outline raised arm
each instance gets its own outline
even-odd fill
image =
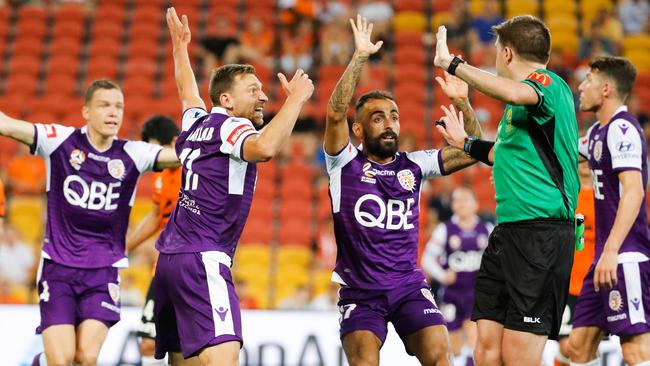
[[[512,105],[534,105],[538,103],[538,96],[532,86],[506,78],[495,75],[472,66],[465,63],[460,63],[456,69],[455,75],[466,82],[471,86],[483,93],[493,98]],[[449,51],[446,38],[446,27],[440,26],[437,33],[436,54],[434,60],[434,65],[446,71],[454,57]]]
[[[360,77],[361,71],[370,56],[375,53],[381,48],[383,40],[373,44],[370,39],[372,34],[373,24],[368,22],[358,14],[356,23],[350,18],[350,22],[354,36],[355,42],[355,51],[345,71],[337,83],[328,103],[326,121],[324,148],[326,153],[333,155],[341,151],[349,141],[349,130],[347,118],[347,111],[353,96]]]
[[[31,123],[10,117],[0,111],[0,135],[8,137],[28,145],[33,145],[35,137],[35,132],[34,125]]]
[[[480,124],[469,102],[468,93],[468,84],[459,78],[444,71],[444,78],[438,76],[435,78],[445,94],[450,98],[454,107],[463,114],[464,129],[468,135],[479,137],[481,137],[481,131]]]
[[[263,129],[259,135],[254,135],[246,139],[243,145],[243,155],[244,160],[253,162],[269,160],[278,153],[289,138],[304,104],[311,96],[314,89],[313,82],[303,70],[298,69],[290,82],[286,78],[283,74],[277,74],[283,89],[287,96],[285,102],[276,115],[267,126]]]
[[[174,71],[177,87],[183,110],[194,107],[206,109],[204,101],[200,97],[199,91],[191,65],[188,50],[188,45],[191,40],[191,33],[189,27],[187,15],[182,15],[182,20],[178,18],[175,9],[172,7],[167,9],[166,17],[167,23],[170,33],[173,49]]]

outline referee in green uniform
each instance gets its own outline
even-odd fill
[[[475,355],[476,366],[501,365],[539,365],[546,339],[556,339],[567,299],[575,239],[574,216],[579,188],[577,171],[578,155],[578,130],[572,93],[565,81],[546,69],[550,54],[551,43],[549,30],[540,20],[531,16],[517,16],[492,28],[496,34],[496,76],[469,65],[461,59],[450,54],[446,44],[446,30],[444,26],[438,29],[435,65],[460,78],[479,91],[507,104],[500,122],[496,142],[485,141],[464,134],[460,121],[446,119],[446,126],[438,126],[443,135],[452,146],[462,149],[476,159],[494,166],[493,171],[496,194],[498,224],[492,234],[483,256],[476,284],[472,320],[477,320],[478,336]],[[467,101],[453,101],[463,113],[465,119],[476,118]]]

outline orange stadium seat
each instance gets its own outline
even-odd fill
[[[62,4],[58,5],[54,13],[54,17],[56,22],[67,21],[73,21],[83,23],[85,16],[85,10],[82,4],[75,4],[69,3],[67,4]]]
[[[395,0],[394,5],[395,9],[399,12],[410,11],[415,12],[419,12],[421,13],[425,11],[426,2],[421,0]]]
[[[71,96],[75,94],[77,86],[76,80],[76,76],[72,75],[60,74],[51,74],[47,79],[47,89],[46,89],[49,94],[54,94],[54,93],[67,96]]]
[[[29,106],[32,113],[41,112],[48,112],[56,116],[56,121],[60,120],[62,116],[65,111],[63,102],[67,97],[61,95],[54,92],[47,94],[41,98],[33,99]]]
[[[259,243],[268,244],[271,242],[273,235],[273,227],[269,221],[262,220],[251,217],[247,221],[245,225],[240,239],[240,243]]]
[[[129,57],[142,57],[147,58],[156,59],[159,53],[158,43],[148,38],[144,38],[131,41],[128,45],[128,53]]]
[[[47,75],[65,75],[72,76],[76,77],[79,70],[79,62],[75,56],[71,56],[64,54],[56,54],[55,56],[51,57],[47,64]]]
[[[153,78],[157,70],[157,63],[153,60],[146,58],[138,57],[128,59],[124,66],[124,70],[125,78],[128,78],[136,76],[142,76],[146,77]]]
[[[637,35],[630,35],[626,36],[623,40],[623,48],[625,52],[630,52],[641,51],[650,52],[650,35],[642,34]]]
[[[135,7],[132,15],[132,19],[137,19],[137,23],[132,23],[132,25],[139,24],[151,24],[160,25],[163,19],[164,13],[164,9],[160,3],[160,5],[143,3],[139,1],[135,3]]]
[[[52,38],[55,40],[62,37],[69,38],[74,38],[79,43],[84,33],[84,26],[83,22],[69,21],[59,21],[52,27]]]
[[[125,95],[138,95],[148,97],[153,97],[153,78],[147,76],[141,75],[135,75],[125,79],[123,84],[123,88]]]
[[[94,42],[100,39],[104,39],[108,38],[113,39],[119,41],[122,36],[124,31],[124,27],[118,22],[114,22],[110,20],[99,20],[101,19],[107,19],[105,18],[95,18],[99,21],[93,24],[91,32],[92,38]]]
[[[539,5],[537,0],[506,0],[506,17],[509,18],[519,15],[530,14],[530,15],[539,16]]]
[[[55,38],[52,43],[50,49],[50,57],[54,57],[58,55],[73,56],[74,58],[78,57],[81,51],[82,44],[80,40],[68,37],[63,38]]]
[[[289,221],[285,221],[280,224],[279,241],[281,245],[288,245],[309,246],[312,239],[311,220],[304,218],[295,218]]]
[[[313,178],[314,171],[311,165],[300,162],[291,162],[286,164],[281,168],[280,172],[283,180],[283,184],[288,182],[284,180],[299,180],[308,185],[311,186],[311,181]]]
[[[32,111],[26,115],[25,119],[33,123],[58,123],[59,119],[58,115],[50,111],[44,110],[38,111]]]
[[[252,265],[267,267],[271,264],[271,250],[268,245],[252,244],[245,244],[238,247],[235,256],[233,263],[240,267],[244,267]]]
[[[421,52],[422,51],[424,35],[420,32],[408,31],[400,31],[402,32],[397,32],[393,35],[395,46],[401,48],[404,46],[413,46],[420,47]]]
[[[436,14],[450,11],[453,4],[454,4],[454,0],[435,0],[437,1],[433,1],[433,14]]]
[[[393,19],[393,26],[396,31],[418,31],[423,32],[426,26],[426,21],[424,16],[422,13],[414,12],[401,12],[397,13]]]
[[[38,37],[43,38],[47,31],[47,25],[45,21],[40,19],[32,18],[25,19],[20,19],[17,24],[16,29],[16,34],[20,36],[24,35],[28,35],[31,37]]]
[[[40,57],[43,53],[44,43],[42,37],[33,37],[26,35],[21,35],[15,40],[12,48],[14,57],[23,56],[29,56]]]
[[[86,70],[86,81],[89,82],[98,79],[102,78],[115,79],[117,75],[117,71],[118,63],[116,59],[112,59],[103,55],[99,52],[93,54],[98,56],[93,56],[89,59]]]
[[[105,38],[101,39],[95,39],[90,42],[89,57],[91,59],[95,58],[98,59],[115,59],[110,61],[117,63],[117,59],[119,56],[121,49],[121,42],[115,39],[109,38]]]
[[[398,64],[407,64],[411,65],[415,64],[419,64],[423,65],[425,62],[425,54],[422,46],[411,46],[408,45],[404,46],[396,47],[395,52],[395,62]],[[423,66],[419,66],[419,68],[423,69]]]
[[[576,34],[578,30],[578,23],[575,15],[571,14],[556,14],[551,17],[547,17],[545,20],[546,25],[547,25],[551,32],[551,40],[552,44],[555,35],[561,33],[569,33]]]
[[[426,69],[420,64],[414,63],[406,64],[398,65],[395,71],[395,80],[401,83],[419,83],[424,85],[427,77],[426,73]]]
[[[19,21],[26,19],[30,19],[37,20],[43,22],[47,19],[47,12],[45,8],[40,6],[23,6],[18,8],[18,15]]]
[[[292,200],[287,200],[285,196],[281,202],[280,211],[280,223],[296,218],[303,218],[309,220],[312,218],[313,209],[311,201],[311,195],[305,199],[299,198],[292,198]]]
[[[25,97],[29,97],[34,95],[37,89],[38,84],[38,80],[35,75],[23,74],[10,74],[6,81],[5,89],[5,93],[10,94],[15,94],[22,95]]]
[[[557,0],[547,0],[541,2],[544,10],[545,17],[545,21],[547,21],[558,15],[566,15],[575,17],[577,9],[575,1]]]
[[[113,22],[116,24],[121,26],[122,21],[123,22],[126,12],[124,6],[119,4],[111,3],[102,3],[97,9],[94,14],[94,20],[104,19],[108,22]]]
[[[424,103],[426,98],[425,88],[423,84],[418,82],[399,82],[395,87],[393,93],[395,98],[398,102],[403,101],[410,100],[419,103]]]
[[[162,36],[161,29],[162,29],[160,23],[134,23],[130,29],[130,33],[131,39],[149,39],[153,41],[159,41],[161,34]]]

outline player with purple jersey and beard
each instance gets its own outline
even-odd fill
[[[0,134],[29,145],[32,152],[46,159],[47,220],[41,262],[37,276],[41,322],[36,333],[42,333],[45,351],[35,357],[34,364],[65,365],[69,364],[94,365],[109,328],[120,320],[119,286],[118,269],[129,265],[125,253],[125,234],[139,176],[146,171],[179,165],[173,148],[164,150],[153,144],[117,139],[117,133],[122,123],[124,104],[123,94],[117,85],[107,80],[99,80],[91,83],[86,92],[82,114],[88,124],[81,129],[55,124],[33,124],[8,117],[0,112]]]
[[[571,365],[600,365],[597,351],[601,338],[608,333],[620,336],[624,361],[628,364],[636,366],[650,366],[650,232],[647,225],[646,188],[648,179],[647,146],[642,129],[636,118],[628,112],[625,102],[634,85],[636,70],[627,59],[616,57],[603,57],[592,60],[586,79],[580,85],[580,110],[595,112],[599,122],[593,125],[579,144],[580,154],[589,160],[594,190],[596,240],[594,261],[585,279],[575,308],[573,330],[570,336],[570,351]]]
[[[459,187],[452,192],[452,210],[454,214],[450,221],[439,224],[428,243],[422,258],[422,268],[430,276],[442,284],[442,304],[440,308],[445,318],[450,336],[452,352],[454,356],[454,366],[466,366],[474,348],[476,339],[476,324],[470,320],[473,301],[473,293],[478,271],[480,267],[481,257],[488,243],[488,238],[493,228],[491,223],[482,221],[477,215],[478,203],[472,190],[468,187]]]
[[[174,9],[167,10],[167,22],[172,39],[176,81],[184,110],[181,131],[176,143],[176,150],[182,163],[182,180],[179,200],[156,244],[160,254],[152,285],[155,290],[154,320],[156,325],[156,358],[160,359],[168,352],[173,365],[238,365],[242,339],[240,310],[230,271],[233,256],[249,211],[256,181],[256,163],[270,160],[288,140],[303,105],[310,97],[314,89],[312,81],[302,70],[298,70],[290,82],[281,74],[277,75],[288,98],[273,120],[261,131],[256,130],[263,125],[263,108],[268,99],[251,65],[225,65],[214,70],[210,82],[210,96],[213,106],[210,112],[206,111],[204,102],[200,97],[189,59],[188,47],[191,37],[187,17],[178,18]]]
[[[392,322],[405,345],[407,352],[416,356],[423,365],[450,365],[449,342],[443,318],[417,264],[418,244],[418,226],[420,191],[425,180],[453,172],[476,162],[459,149],[448,147],[438,150],[427,150],[412,152],[398,152],[400,123],[398,107],[390,94],[382,91],[372,91],[361,96],[356,105],[356,119],[352,125],[353,132],[362,142],[362,146],[354,147],[350,141],[346,114],[360,76],[361,70],[371,55],[379,50],[382,41],[373,44],[370,39],[373,26],[358,15],[356,23],[351,20],[356,49],[351,61],[330,98],[328,106],[324,145],[338,252],[332,280],[341,284],[339,303],[341,314],[340,336],[349,365],[379,365],[379,352],[387,333],[387,323]],[[444,87],[467,91],[467,85],[448,75],[447,82],[440,80]],[[464,118],[452,108],[445,110],[444,121]],[[466,121],[465,126],[473,133],[481,133],[476,120]]]

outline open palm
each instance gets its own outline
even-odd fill
[[[166,17],[167,24],[169,29],[172,42],[173,46],[179,45],[188,44],[191,40],[191,34],[189,26],[188,19],[186,15],[182,15],[182,21],[178,16],[173,6],[167,10]]]
[[[358,14],[357,17],[356,24],[351,18],[350,23],[353,31],[356,50],[361,56],[369,56],[377,52],[383,44],[383,41],[379,41],[373,44],[371,40],[373,25],[372,23],[368,23],[367,19]]]
[[[444,93],[451,99],[464,99],[468,98],[468,92],[469,88],[467,83],[459,78],[448,73],[449,72],[444,72],[444,80],[441,76],[436,76],[435,79],[441,87]]]

